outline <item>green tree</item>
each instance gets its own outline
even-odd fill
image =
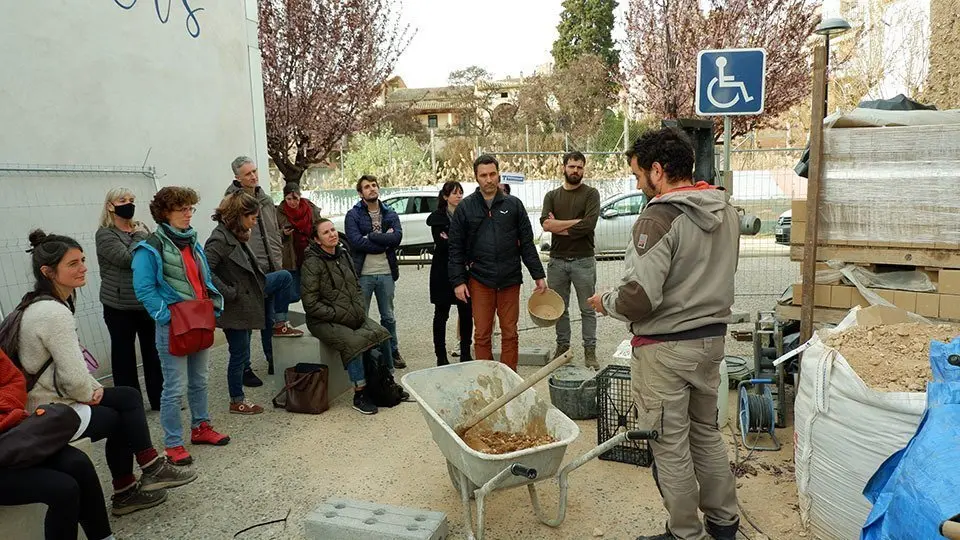
[[[615,22],[614,11],[618,4],[617,0],[562,0],[563,11],[557,28],[559,35],[552,48],[552,55],[557,68],[561,69],[566,67],[583,55],[589,54],[599,56],[612,72],[617,72],[619,67],[619,51],[614,47],[615,43],[612,34]]]

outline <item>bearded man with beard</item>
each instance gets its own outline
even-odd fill
[[[596,284],[596,266],[594,234],[600,210],[600,199],[598,190],[582,182],[586,158],[577,150],[563,155],[564,179],[563,185],[545,194],[540,221],[544,230],[552,234],[547,273],[547,284],[563,298],[565,305],[564,311],[556,326],[556,347],[554,358],[570,350],[571,332],[569,312],[571,283],[575,289],[581,315],[584,364],[589,368],[600,369],[596,356],[596,314],[586,300],[595,294]]]

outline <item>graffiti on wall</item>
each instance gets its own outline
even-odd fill
[[[193,8],[190,4],[191,0],[180,0],[182,6],[185,11],[185,23],[186,29],[189,35],[194,38],[199,38],[201,30],[199,21],[196,14],[201,11],[205,11],[203,7]],[[165,24],[170,20],[172,8],[173,0],[166,0],[166,10],[162,9],[163,0],[153,0],[155,10],[157,17],[161,24]],[[136,6],[139,0],[113,0],[117,5],[125,10],[129,10]]]

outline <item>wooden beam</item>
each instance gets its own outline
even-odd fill
[[[813,321],[815,323],[838,324],[846,315],[851,308],[845,308],[841,309],[835,308],[831,308],[815,307]],[[795,320],[801,320],[802,306],[778,305],[775,308],[775,312],[778,317],[782,319]]]
[[[912,248],[900,248],[871,246],[821,245],[816,247],[815,258],[819,261],[837,260],[849,263],[902,265],[908,266],[943,268],[960,268],[960,250]],[[802,261],[806,259],[806,252],[804,246],[795,245],[790,247],[791,259],[797,261]]]
[[[812,337],[813,325],[817,247],[821,185],[821,178],[823,167],[823,121],[826,115],[825,104],[827,60],[827,51],[825,46],[819,45],[815,48],[812,90],[810,152],[806,210],[806,230],[804,244],[804,258],[801,265],[802,291],[801,325],[800,336],[801,342],[805,342]]]

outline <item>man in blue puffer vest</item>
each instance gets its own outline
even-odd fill
[[[396,251],[402,240],[402,228],[398,214],[379,200],[379,186],[376,176],[362,175],[355,186],[361,200],[345,215],[345,228],[364,298],[366,311],[369,312],[371,298],[376,295],[380,318],[380,324],[390,332],[393,367],[400,369],[407,367],[399,351],[396,323],[394,312],[395,283],[400,276]]]

